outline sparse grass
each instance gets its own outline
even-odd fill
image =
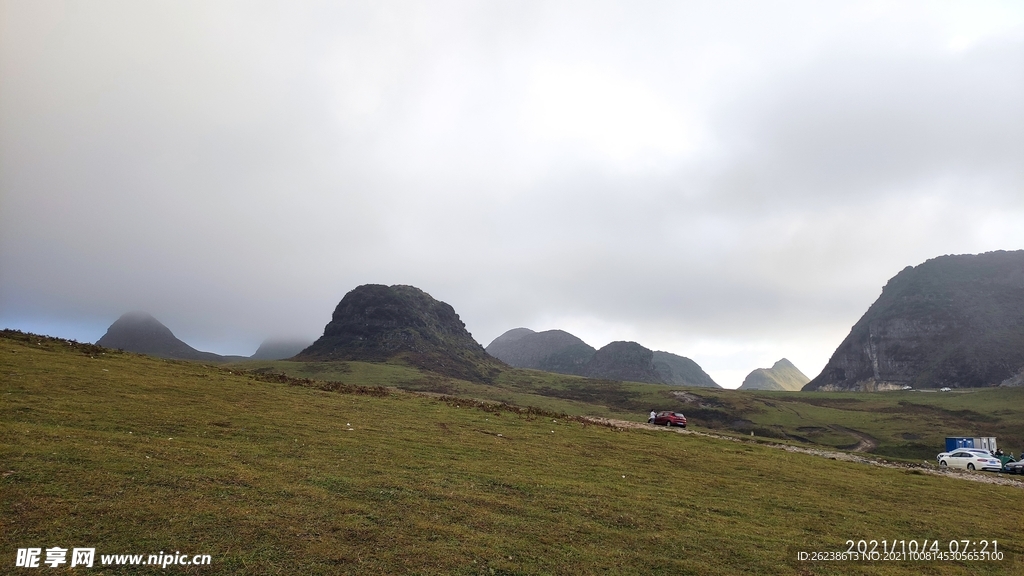
[[[17,547],[96,546],[98,553],[152,553],[169,550],[213,554],[214,566],[179,573],[226,574],[794,574],[1000,574],[1018,571],[1024,550],[1018,515],[1022,490],[848,463],[659,430],[619,430],[527,414],[485,410],[400,392],[339,393],[260,380],[227,368],[92,351],[54,340],[0,338],[0,538],[3,566],[13,566]],[[1000,563],[797,563],[796,551],[843,550],[847,539],[996,539],[1008,558]],[[347,384],[373,386],[381,382],[351,381],[361,368],[351,363]],[[945,503],[970,501],[970,514]]]
[[[240,368],[270,370],[294,376],[347,382],[356,381],[411,390],[426,391],[486,399],[570,414],[603,416],[638,421],[645,420],[649,408],[681,410],[696,427],[745,435],[752,431],[758,436],[798,444],[816,443],[829,448],[849,449],[859,440],[842,428],[860,431],[879,442],[873,453],[890,458],[931,461],[944,447],[945,436],[996,436],[1003,447],[1016,453],[1024,448],[1024,388],[999,388],[966,390],[949,393],[927,392],[806,392],[741,391],[602,381],[530,370],[509,369],[498,376],[493,384],[480,384],[425,374],[399,364],[339,363],[302,363],[282,361],[236,364]],[[686,391],[696,402],[686,402],[677,393]]]
[[[801,436],[818,443],[839,447],[855,443],[856,439],[836,432],[838,426],[863,432],[876,439],[879,446],[872,453],[895,458],[933,461],[935,454],[944,449],[944,438],[948,436],[995,436],[1001,446],[1016,453],[1024,448],[1024,388],[990,388],[950,393],[926,392],[834,393],[812,392],[754,392],[714,391],[708,395],[760,425],[774,426],[789,437]],[[812,428],[824,429],[820,434],[802,432]]]

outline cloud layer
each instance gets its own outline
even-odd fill
[[[937,255],[1024,247],[1024,11],[1019,4],[857,3],[721,3],[705,6],[652,3],[242,3],[0,2],[0,325],[95,341],[124,310],[147,309],[193,347],[249,355],[265,336],[317,336],[344,293],[362,283],[413,284],[454,306],[482,345],[512,327],[567,329],[596,347],[621,338],[692,357],[724,386],[738,386],[745,374],[785,356],[812,377],[893,274]]]

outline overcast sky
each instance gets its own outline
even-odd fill
[[[0,0],[0,326],[93,342],[124,311],[147,310],[188,343],[203,350],[249,356],[266,336],[318,337],[342,295],[362,283],[411,284],[452,305],[481,345],[512,328],[565,329],[596,347],[622,339],[693,358],[724,387],[737,387],[748,372],[786,357],[813,378],[892,275],[937,255],[1024,248],[1024,2],[494,2],[183,2]]]

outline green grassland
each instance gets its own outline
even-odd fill
[[[813,457],[769,448],[653,429],[621,430],[541,411],[526,411],[376,387],[405,379],[427,386],[429,377],[399,366],[348,365],[341,384],[283,381],[235,368],[157,359],[27,335],[3,333],[0,344],[0,573],[32,573],[13,568],[17,547],[97,547],[97,554],[177,552],[213,555],[212,567],[166,568],[168,573],[234,574],[1019,574],[1024,558],[1020,489]],[[998,540],[1002,562],[797,562],[797,551],[845,551],[847,539],[885,539],[949,540],[964,538]],[[157,569],[94,568],[83,573],[146,573]],[[750,402],[774,402],[775,395],[757,395]],[[578,407],[581,400],[546,398]]]
[[[949,393],[900,391],[873,393],[742,391],[603,381],[530,370],[508,369],[489,385],[425,374],[401,364],[372,364],[360,362],[312,363],[282,361],[237,363],[236,368],[285,374],[295,377],[399,387],[407,390],[428,391],[490,400],[572,414],[603,416],[644,422],[650,408],[680,410],[698,428],[803,445],[821,445],[829,448],[850,449],[859,443],[857,432],[872,439],[876,445],[870,452],[887,458],[931,461],[944,447],[945,436],[995,436],[1005,450],[1024,451],[1024,388],[998,388],[963,390]]]

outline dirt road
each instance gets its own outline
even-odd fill
[[[833,428],[858,438],[859,442],[852,452],[824,450],[755,440],[747,440],[743,438],[681,428],[671,428],[644,423],[596,417],[588,417],[592,423],[626,429],[644,429],[707,437],[734,442],[759,445],[786,451],[811,455],[836,460],[854,462],[876,466],[918,471],[922,473],[984,483],[1006,485],[1024,489],[1024,481],[1002,474],[982,472],[972,472],[932,467],[925,463],[917,464],[890,461],[865,455],[867,451],[878,445],[875,439],[863,433],[840,427]]]

